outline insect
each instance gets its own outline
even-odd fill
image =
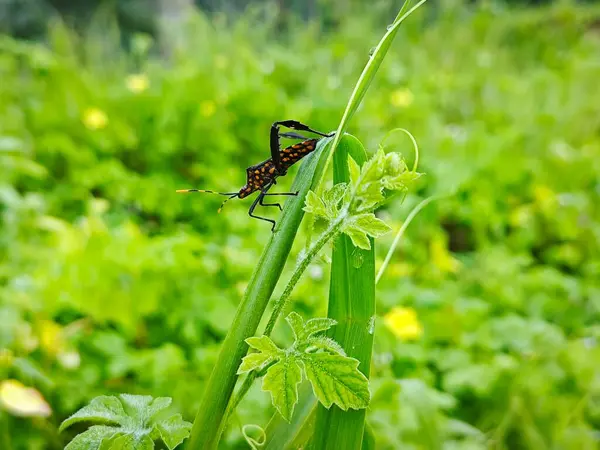
[[[186,189],[176,191],[181,193],[198,192],[228,196],[221,205],[218,211],[219,213],[227,201],[234,198],[242,199],[259,190],[259,194],[249,209],[249,216],[272,224],[271,232],[277,223],[273,220],[253,214],[257,206],[274,207],[282,208],[279,203],[264,203],[265,196],[296,196],[299,192],[268,193],[269,189],[276,184],[277,178],[286,175],[287,171],[291,166],[316,149],[316,145],[320,138],[309,138],[293,132],[280,133],[280,126],[299,131],[307,131],[325,137],[330,137],[334,134],[325,134],[310,128],[306,125],[293,120],[286,120],[273,123],[270,133],[270,144],[271,158],[246,169],[247,180],[245,185],[237,192],[219,192],[197,189]],[[280,137],[304,140],[302,142],[280,149]]]

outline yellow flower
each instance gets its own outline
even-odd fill
[[[201,115],[208,118],[209,117],[213,116],[216,111],[216,106],[214,102],[212,101],[202,101],[200,105],[200,111]]]
[[[0,405],[10,413],[16,416],[27,417],[48,417],[52,412],[50,407],[43,397],[40,392],[33,388],[26,387],[17,380],[10,379],[0,382]]]
[[[447,273],[456,273],[460,267],[460,262],[450,254],[447,248],[444,240],[442,236],[438,235],[430,242],[430,254],[432,263],[442,272]]]
[[[39,325],[40,346],[44,352],[51,355],[55,355],[64,350],[65,346],[65,342],[63,336],[61,326],[50,320],[42,320]]]
[[[148,77],[144,74],[130,74],[126,79],[126,85],[129,90],[134,93],[140,93],[146,91],[150,85]]]
[[[82,119],[83,122],[86,127],[91,130],[97,130],[102,129],[106,127],[108,123],[108,118],[106,114],[101,110],[97,108],[91,107],[93,108],[88,108],[84,111]]]
[[[384,317],[384,323],[397,338],[407,340],[411,340],[416,339],[422,335],[423,330],[418,318],[415,310],[411,308],[401,307],[393,307]]]
[[[390,102],[393,106],[401,108],[410,106],[412,104],[414,97],[409,88],[403,88],[393,91],[390,97]]]

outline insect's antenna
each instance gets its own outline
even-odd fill
[[[220,213],[222,210],[225,204],[231,199],[238,197],[240,195],[237,193],[232,193],[232,195],[223,201],[217,212]]]
[[[208,193],[213,194],[230,196],[235,195],[237,196],[238,193],[225,193],[217,192],[209,190],[193,189],[181,189],[183,190],[178,190],[175,192],[180,193],[189,193],[193,192],[204,193]]]
[[[235,198],[239,196],[239,192],[222,193],[209,190],[193,189],[184,189],[182,190],[178,190],[175,192],[180,193],[193,193],[191,192],[205,193],[221,195],[229,196],[228,198],[224,200],[218,210],[218,213],[220,213],[222,209],[226,202],[233,198]]]

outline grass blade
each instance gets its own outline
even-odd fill
[[[325,169],[322,176],[326,173],[332,159],[352,117],[360,105],[361,102],[372,82],[392,43],[403,21],[427,1],[421,0],[411,8],[409,9],[411,0],[405,0],[405,1],[395,19],[371,55],[357,82],[348,102],[338,127],[331,146],[331,152],[325,165]]]
[[[375,260],[373,239],[369,237],[372,249],[368,251],[355,248],[349,236],[341,235],[336,240],[333,253],[328,317],[335,319],[338,323],[329,335],[345,348],[348,355],[360,361],[359,370],[368,377],[371,359],[373,339],[373,320],[375,313]],[[362,445],[366,410],[350,410],[345,412],[333,405],[329,410],[320,405],[318,406],[316,428],[309,449],[360,449]],[[334,183],[349,182],[349,177],[347,160],[349,154],[360,166],[366,161],[367,155],[360,141],[351,137],[343,140],[334,156]]]
[[[304,213],[303,209],[305,197],[309,189],[313,189],[320,177],[329,149],[329,137],[319,141],[317,149],[305,159],[293,183],[292,191],[299,191],[299,195],[288,200],[274,233],[264,251],[251,278],[230,329],[222,345],[216,364],[206,385],[205,390],[191,433],[187,448],[194,449],[212,449],[216,447],[225,424],[226,411],[237,380],[236,372],[243,357],[248,349],[245,339],[254,335],[285,264]]]

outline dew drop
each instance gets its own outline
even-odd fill
[[[376,47],[372,47],[369,51],[369,56],[371,57],[374,53],[376,49]]]
[[[361,267],[362,266],[364,261],[364,257],[361,249],[357,248],[355,248],[352,253],[351,257],[352,259],[352,263],[353,267],[357,269]]]
[[[368,333],[371,335],[373,335],[375,330],[375,324],[376,316],[374,315],[370,317],[368,324]]]
[[[392,28],[393,28],[394,24],[391,24],[387,26],[386,29],[389,30]]]

